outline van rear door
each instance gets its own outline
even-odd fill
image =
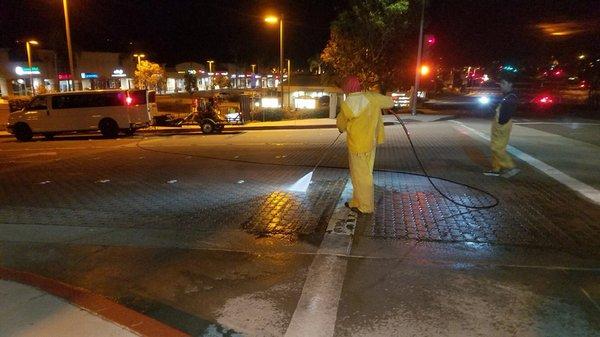
[[[128,105],[129,118],[131,123],[137,125],[148,125],[151,120],[149,113],[150,106],[149,99],[155,100],[154,94],[150,98],[147,90],[130,90],[128,93],[129,100]]]

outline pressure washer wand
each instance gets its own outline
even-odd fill
[[[339,133],[332,143],[328,146],[319,160],[316,164],[311,171],[306,174],[290,187],[287,189],[291,191],[302,192],[306,192],[312,180],[313,173],[314,173],[324,159],[330,152],[334,145],[340,137],[342,133]]]

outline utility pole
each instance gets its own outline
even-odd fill
[[[72,83],[71,88],[69,89],[73,90],[74,88],[74,80],[75,76],[74,71],[74,66],[72,48],[70,30],[69,18],[68,9],[68,2],[67,0],[63,0],[63,5],[65,21],[67,42],[68,52],[70,71],[70,79],[71,79],[70,83]]]
[[[417,66],[415,70],[415,83],[414,88],[411,99],[412,104],[411,113],[412,115],[416,115],[416,108],[418,95],[418,91],[420,78],[420,73],[422,53],[423,41],[424,11],[425,13],[425,0],[422,0],[422,10],[421,15],[420,28],[418,48],[417,62]]]

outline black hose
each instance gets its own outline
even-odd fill
[[[397,170],[377,169],[373,171],[396,173],[423,177],[427,178],[429,182],[440,195],[454,204],[467,208],[476,210],[483,209],[488,209],[499,205],[499,200],[494,195],[486,191],[476,187],[449,179],[429,175],[421,161],[416,151],[409,134],[402,120],[394,114],[403,127],[411,146],[413,152],[424,174]],[[142,146],[143,139],[136,143],[136,147],[142,150],[152,152],[165,154],[186,156],[214,160],[226,161],[251,164],[273,166],[298,167],[310,167],[314,171],[319,167],[323,168],[338,169],[347,169],[347,167],[332,166],[328,165],[324,166],[320,165],[323,160],[340,137],[341,133],[328,146],[319,160],[316,165],[276,163],[269,163],[240,159],[233,159],[177,152],[158,150]],[[469,189],[477,191],[488,196],[494,200],[493,204],[482,206],[469,206],[456,201],[449,197],[444,193],[433,183],[432,178],[465,187]],[[460,215],[465,213],[460,213],[452,216]]]
[[[441,178],[435,178],[443,180],[450,181],[457,184],[482,193],[487,195],[495,201],[489,205],[479,206],[470,206],[462,203],[451,198],[443,192],[435,185],[423,164],[415,148],[407,128],[406,127],[404,122],[397,114],[393,113],[393,114],[401,125],[410,144],[413,153],[416,159],[423,174],[422,176],[426,177],[434,189],[445,199],[451,202],[456,205],[475,210],[488,209],[495,207],[499,204],[499,199],[492,194],[486,191],[473,186]]]

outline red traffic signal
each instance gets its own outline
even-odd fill
[[[425,41],[429,47],[435,44],[436,43],[436,39],[434,35],[427,35],[426,34]]]

